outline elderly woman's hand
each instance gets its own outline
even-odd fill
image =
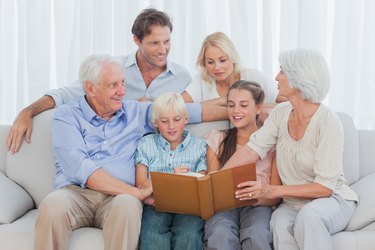
[[[241,200],[247,200],[263,198],[264,199],[272,199],[276,198],[273,191],[272,186],[267,183],[263,183],[259,181],[248,181],[240,183],[237,187],[240,189],[235,192],[235,197]]]

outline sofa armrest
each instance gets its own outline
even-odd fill
[[[11,223],[25,213],[34,207],[34,203],[32,199],[28,193],[24,189],[8,178],[3,174],[5,173],[0,172],[0,224],[6,224]]]
[[[357,193],[359,198],[359,202],[346,229],[346,230],[351,231],[358,230],[374,222],[375,220],[375,196],[373,192],[375,189],[375,172],[362,178],[350,187]]]

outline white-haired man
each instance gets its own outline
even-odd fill
[[[138,140],[145,134],[155,130],[151,120],[151,102],[140,102],[123,100],[125,93],[125,77],[120,63],[115,59],[109,56],[92,55],[88,57],[82,64],[80,70],[80,81],[85,91],[85,96],[76,101],[71,102],[58,108],[52,119],[52,131],[53,147],[56,160],[55,191],[46,196],[39,207],[40,211],[36,223],[35,249],[67,249],[72,230],[82,227],[91,226],[103,228],[105,249],[133,249],[137,247],[141,224],[142,208],[142,201],[152,193],[151,187],[146,184],[139,188],[134,187],[135,179],[135,163],[134,156]],[[197,122],[215,119],[217,115],[212,109],[216,107],[197,103],[188,104],[191,123]]]

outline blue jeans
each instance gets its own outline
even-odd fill
[[[229,249],[238,250],[244,249],[259,250],[272,250],[272,235],[270,229],[270,220],[272,212],[272,208],[267,206],[248,206],[217,213],[206,221],[204,239],[205,246],[207,250],[225,250]]]
[[[141,231],[139,243],[139,249],[144,250],[151,249],[156,250],[175,249],[198,250],[202,249],[203,245],[202,239],[203,235],[204,221],[200,218],[196,216],[161,212],[157,212],[153,206],[145,205],[143,210]]]

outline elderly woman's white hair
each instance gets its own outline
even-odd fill
[[[121,67],[121,64],[119,60],[111,56],[107,55],[90,55],[83,61],[80,67],[79,72],[79,81],[81,84],[84,91],[86,91],[86,81],[90,81],[94,84],[98,84],[98,82],[100,78],[100,74],[104,64],[115,64]]]
[[[287,51],[280,54],[279,59],[281,68],[287,76],[289,83],[291,87],[300,90],[303,98],[314,103],[320,103],[326,96],[329,89],[329,70],[326,61],[320,53],[314,50],[306,49],[295,49],[293,50]]]
[[[187,118],[188,120],[189,116],[189,115],[187,107],[181,95],[177,93],[164,93],[159,96],[154,102],[152,106],[152,110],[151,117],[152,123],[155,123],[160,117],[163,112],[173,111]]]

